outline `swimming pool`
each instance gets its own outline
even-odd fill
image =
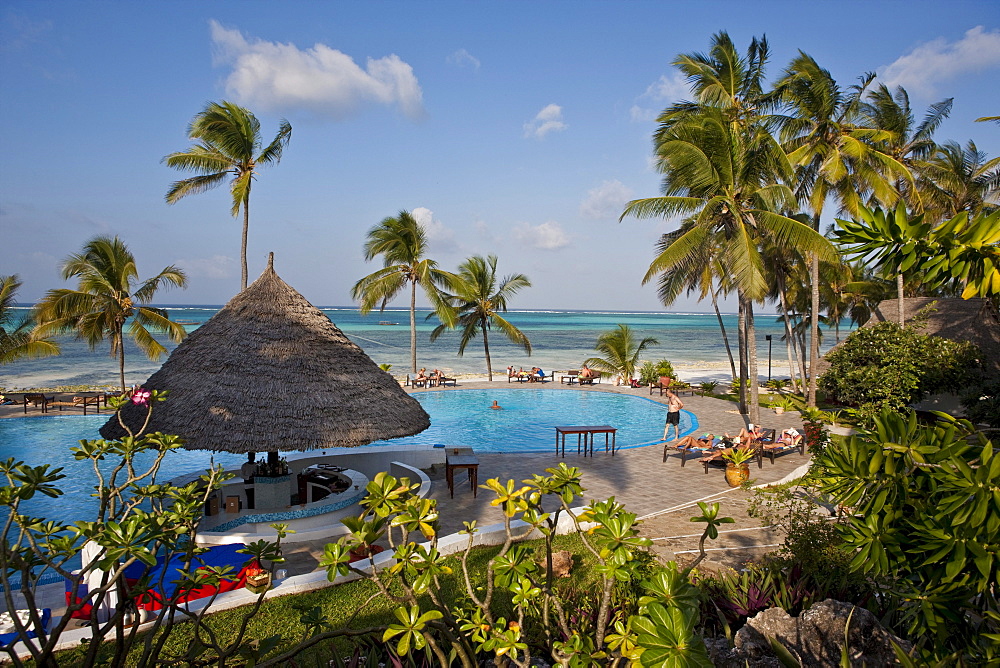
[[[416,436],[377,442],[388,447],[403,447],[409,444],[437,444],[472,447],[479,452],[554,452],[554,427],[558,425],[607,424],[617,428],[618,449],[639,447],[661,441],[666,410],[664,405],[643,397],[603,392],[524,388],[418,392],[413,395],[431,416],[432,426]],[[67,476],[57,484],[66,493],[54,499],[40,495],[21,504],[22,512],[66,523],[83,519],[92,519],[98,503],[92,496],[95,480],[89,461],[76,461],[70,451],[82,439],[100,438],[98,430],[108,418],[107,414],[94,416],[46,416],[0,419],[0,459],[15,458],[33,466],[44,464],[63,468]],[[207,469],[214,462],[230,469],[238,468],[245,460],[245,455],[199,451],[178,451],[165,456],[158,479],[162,482],[183,474]],[[693,414],[683,411],[681,418],[682,435],[698,428]],[[495,399],[503,410],[489,409]],[[102,465],[110,469],[115,463],[108,460]]]
[[[640,447],[661,441],[667,407],[646,397],[606,392],[535,388],[511,388],[507,389],[465,389],[457,391],[417,392],[412,394],[431,417],[431,427],[415,436],[378,442],[377,445],[438,444],[472,447],[478,452],[554,452],[555,426],[570,425],[609,425],[617,428],[618,449]],[[683,435],[697,430],[697,421],[693,414],[682,410],[680,427]],[[497,401],[502,410],[490,410],[493,401]]]

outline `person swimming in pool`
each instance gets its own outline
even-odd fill
[[[494,400],[490,408],[494,410],[500,410],[503,408],[499,405],[497,400]]]

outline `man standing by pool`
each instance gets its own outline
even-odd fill
[[[674,427],[674,440],[680,439],[679,426],[680,410],[685,406],[677,395],[672,391],[668,389],[666,392],[668,410],[664,432],[662,440],[667,441],[671,425]]]

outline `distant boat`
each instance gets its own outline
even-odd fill
[[[389,326],[394,325],[398,325],[399,323],[388,321],[381,321],[377,324],[382,325],[387,325]]]

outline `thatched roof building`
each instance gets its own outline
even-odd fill
[[[162,366],[143,386],[147,389],[170,390],[168,401],[155,404],[149,430],[183,436],[187,448],[234,452],[301,451],[340,446],[353,446],[420,433],[430,425],[429,417],[418,402],[403,391],[398,382],[380,368],[329,319],[275,273],[271,260],[261,276],[179,345]],[[100,429],[104,438],[117,438],[124,434],[114,417]],[[128,424],[145,417],[145,409],[130,404],[123,414]]]
[[[921,333],[938,336],[956,341],[966,341],[977,345],[983,354],[982,360],[985,371],[992,376],[1000,377],[1000,317],[992,303],[984,299],[914,297],[904,299],[904,317],[907,324],[911,323],[923,309],[928,308],[920,329]],[[886,321],[898,322],[897,299],[880,301],[869,321],[862,326],[868,327]],[[818,367],[821,375],[830,366],[822,359]],[[837,349],[836,345],[830,352]]]

